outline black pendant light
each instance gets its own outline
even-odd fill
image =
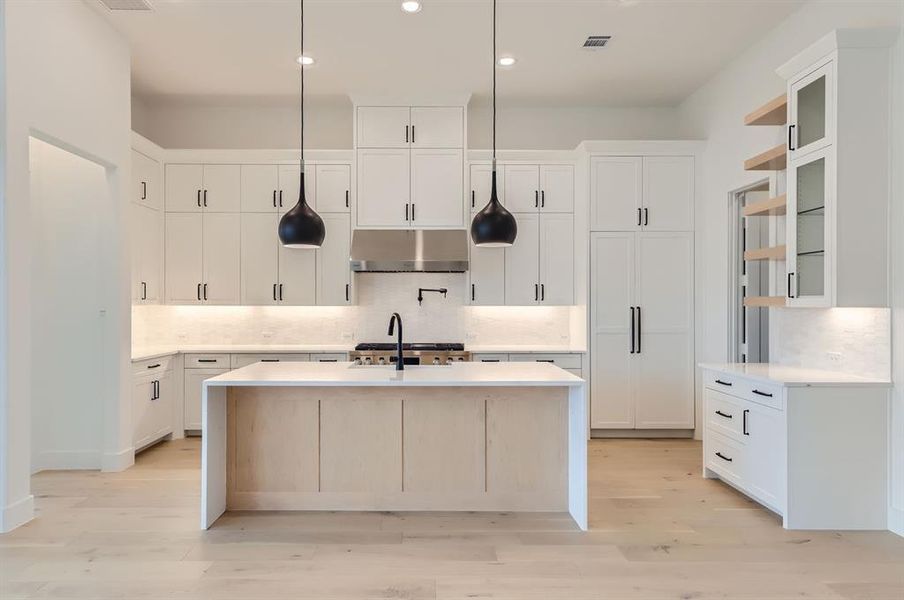
[[[325,238],[325,227],[322,219],[310,206],[306,201],[305,193],[304,128],[304,65],[301,58],[304,54],[304,0],[301,0],[301,54],[299,61],[301,68],[301,88],[300,167],[300,187],[298,203],[286,213],[280,220],[278,228],[279,239],[283,246],[291,248],[305,248],[312,249],[321,247]]]
[[[497,194],[496,143],[496,0],[493,0],[493,51],[492,62],[493,66],[492,115],[493,121],[492,142],[493,146],[492,157],[491,192],[488,204],[474,216],[470,229],[471,237],[475,245],[483,247],[504,247],[513,245],[517,235],[517,224],[513,215],[499,202]]]

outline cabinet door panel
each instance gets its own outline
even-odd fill
[[[492,169],[491,165],[470,165],[470,185],[469,196],[467,200],[471,214],[475,213],[481,210],[486,206],[490,199],[491,189],[491,179]],[[504,205],[504,165],[497,165],[497,196],[500,202]]]
[[[269,305],[277,303],[277,285],[279,281],[278,263],[279,264],[277,227],[279,216],[271,212],[270,214],[258,213],[246,213],[241,216],[241,303],[245,305]]]
[[[141,240],[141,255],[140,259],[141,281],[145,282],[141,291],[144,295],[143,302],[147,304],[160,302],[162,298],[164,267],[164,214],[160,211],[145,207],[140,207],[141,217],[141,224],[136,234]]]
[[[209,304],[238,304],[240,299],[241,231],[240,213],[206,213],[203,220],[204,276],[203,282],[206,286],[205,302]]]
[[[350,218],[349,214],[325,213],[321,215],[325,223],[326,235],[323,246],[317,252],[317,281],[316,292],[318,305],[345,305],[350,303],[351,297],[351,274],[349,261],[351,237],[350,224]]]
[[[277,201],[279,214],[283,214],[296,205],[299,198],[300,176],[300,165],[279,165],[279,191]],[[316,199],[316,177],[312,167],[306,167],[305,182],[306,201],[313,209],[318,210]]]
[[[409,107],[373,107],[359,106],[357,110],[357,148],[408,148],[410,135],[409,127],[410,113]]]
[[[789,84],[789,126],[793,128],[790,136],[792,144],[789,149],[789,158],[793,161],[813,151],[818,150],[834,143],[835,134],[834,130],[835,112],[834,98],[835,62],[831,61]]]
[[[166,302],[174,304],[199,304],[198,288],[203,278],[203,240],[202,215],[198,213],[167,213],[165,219],[165,276],[166,280],[165,289]]]
[[[539,169],[537,165],[506,165],[504,174],[506,191],[505,200],[507,209],[512,212],[536,212],[539,208]]]
[[[514,214],[517,221],[518,233],[513,245],[504,249],[505,255],[505,299],[507,305],[533,305],[539,303],[539,214]]]
[[[833,209],[834,202],[833,191],[834,155],[831,147],[813,152],[789,165],[787,181],[788,194],[787,223],[787,266],[792,284],[787,302],[789,306],[827,307],[833,304],[833,273],[831,269],[833,246],[827,218]]]
[[[375,149],[375,150],[358,150],[357,207],[357,222],[359,227],[407,227],[409,223],[410,185],[409,177],[410,151],[406,149],[398,150]]]
[[[350,192],[350,165],[316,165],[316,185],[317,189],[316,210],[323,212],[349,212],[351,203]]]
[[[202,165],[171,164],[166,166],[165,173],[165,204],[167,212],[202,212],[200,193],[203,187],[202,179],[203,175],[203,169]]]
[[[160,185],[161,180],[160,165],[157,161],[135,150],[132,150],[132,201],[157,210],[163,210],[163,191]]]
[[[470,304],[475,305],[505,305],[505,248],[491,248],[474,246],[473,241],[470,246],[469,280],[470,284],[468,293]]]
[[[463,212],[462,150],[452,150],[416,149],[411,151],[411,224],[416,227],[438,227],[457,228],[462,226]]]
[[[539,262],[541,290],[541,303],[549,305],[569,305],[574,303],[574,220],[572,214],[542,214],[540,218]]]
[[[129,215],[131,262],[131,297],[133,304],[142,302],[143,298],[142,273],[142,248],[143,240],[141,235],[142,217],[142,206],[134,202],[129,204]]]
[[[463,109],[459,107],[412,107],[410,113],[412,130],[411,135],[412,146],[416,148],[464,148],[464,132]]]
[[[133,380],[132,395],[132,417],[133,443],[135,448],[139,448],[147,444],[150,440],[151,430],[150,415],[153,393],[153,387],[152,380],[146,377],[140,377]]]
[[[631,338],[632,324],[632,308],[635,304],[635,233],[600,233],[592,235],[591,248],[592,313],[591,318],[592,337],[591,342],[591,428],[634,428],[635,387],[634,382],[635,357]]]
[[[241,165],[241,212],[275,213],[278,209],[277,202],[277,195],[279,188],[278,169],[277,165]]]
[[[158,398],[153,401],[152,407],[151,434],[152,440],[157,440],[173,431],[173,408],[174,404],[173,395],[173,375],[171,371],[164,374],[158,378],[157,390]]]
[[[540,165],[541,212],[559,213],[572,213],[574,209],[574,168],[570,165]]]
[[[316,261],[317,251],[313,249],[299,248],[286,248],[280,244],[278,248],[279,254],[279,285],[278,294],[281,304],[292,305],[314,305],[316,301]],[[330,235],[329,229],[326,236]]]
[[[202,202],[205,212],[239,212],[241,207],[241,167],[237,165],[203,165],[203,184],[206,197],[202,196]]]
[[[693,337],[686,333],[650,333],[644,332],[642,336],[641,352],[637,357],[636,400],[636,417],[635,426],[639,429],[692,429],[694,425],[693,368]]]
[[[784,428],[784,414],[780,411],[749,402],[745,402],[746,418],[745,428],[746,433],[744,437],[748,447],[747,480],[744,485],[751,493],[777,510],[784,510],[785,484],[785,476],[786,436]]]
[[[643,157],[643,187],[644,229],[648,231],[693,231],[694,185],[694,157]]]
[[[202,384],[204,380],[228,372],[228,369],[185,369],[183,382],[184,390],[183,422],[185,430],[200,430],[202,426]]]
[[[636,231],[640,226],[639,213],[642,203],[642,159],[638,157],[596,157],[591,160],[591,231]]]

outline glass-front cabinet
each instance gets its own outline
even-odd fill
[[[832,175],[834,171],[834,152],[831,146],[811,153],[799,161],[789,165],[788,180],[787,279],[787,305],[792,306],[831,306],[831,278],[832,252],[830,223],[834,208]]]
[[[835,134],[834,129],[834,85],[835,61],[829,61],[789,84],[789,101],[788,150],[789,157],[792,161],[803,157],[810,152],[823,148],[834,143]]]

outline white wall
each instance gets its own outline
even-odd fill
[[[101,291],[105,280],[101,271],[101,217],[110,204],[105,167],[32,137],[30,148],[32,223],[31,227],[32,363],[35,367],[31,372],[32,471],[50,468],[96,468],[100,467],[103,442],[102,337],[105,316],[101,312]],[[53,368],[49,377],[47,367]]]
[[[103,464],[109,468],[125,468],[131,459],[129,356],[130,341],[129,250],[126,241],[126,203],[130,150],[130,60],[127,42],[85,3],[65,0],[45,0],[41,2],[0,2],[3,27],[0,39],[5,46],[3,60],[6,102],[3,163],[3,244],[0,248],[4,265],[0,319],[2,375],[0,379],[0,471],[0,530],[9,530],[32,517],[33,505],[29,487],[31,372],[32,368],[30,242],[31,203],[29,175],[29,137],[37,137],[105,166],[110,203],[100,217],[104,231],[102,272],[107,274],[99,292],[107,314],[102,334],[104,370]]]
[[[891,266],[893,271],[892,333],[893,379],[895,383],[892,401],[891,495],[889,522],[890,528],[904,537],[904,234],[904,157],[904,33],[894,48],[893,69],[894,73],[893,94],[894,99],[893,118],[893,136],[892,203],[890,230],[894,233],[889,237],[893,246]],[[900,9],[901,28],[904,32],[904,3]]]
[[[894,27],[902,24],[900,3],[871,1],[853,2],[815,1],[805,5],[703,86],[681,105],[680,110],[690,133],[708,140],[701,166],[705,174],[699,225],[703,233],[704,263],[698,273],[702,279],[702,310],[707,316],[699,360],[717,362],[727,360],[728,318],[728,191],[740,188],[761,178],[763,174],[743,171],[743,160],[784,141],[784,129],[776,127],[743,127],[743,116],[758,105],[784,92],[786,83],[774,72],[777,67],[833,29],[848,27]],[[779,323],[782,331],[775,329],[774,334],[791,345],[777,348],[780,356],[808,356],[821,361],[826,349],[817,345],[827,338],[838,340],[849,317],[838,318],[817,309],[774,309],[773,329]],[[869,335],[871,328],[847,330],[845,352],[855,363],[858,354],[869,355],[874,340]],[[836,328],[822,336],[804,336],[801,329],[816,324]],[[900,490],[902,483],[899,478],[893,485]],[[895,201],[901,203],[900,192]]]

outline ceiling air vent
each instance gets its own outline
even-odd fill
[[[101,3],[107,8],[112,11],[148,11],[152,10],[152,7],[148,0],[100,0]]]
[[[583,45],[583,48],[593,50],[605,47],[610,40],[612,36],[604,35],[597,35],[595,36],[588,36]]]

